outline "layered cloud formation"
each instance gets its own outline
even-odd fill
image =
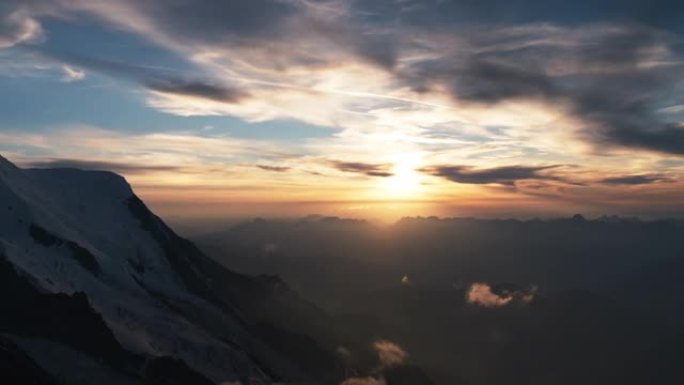
[[[193,136],[188,145],[199,142],[227,145],[221,157],[186,152],[181,165],[176,147],[153,146],[143,152],[155,163],[147,172],[155,174],[181,167],[210,175],[219,163],[225,168],[248,167],[281,178],[279,189],[283,184],[322,185],[328,176],[356,183],[341,200],[375,200],[401,189],[401,199],[447,202],[476,196],[507,200],[508,204],[538,205],[541,201],[562,200],[591,209],[611,201],[620,207],[645,207],[648,197],[663,196],[666,207],[679,208],[681,203],[672,193],[680,184],[684,162],[682,29],[671,15],[682,14],[681,5],[669,2],[588,2],[569,8],[564,2],[514,1],[384,1],[300,0],[218,1],[210,0],[140,1],[31,0],[7,2],[0,23],[0,47],[37,64],[36,68],[58,67],[64,82],[87,83],[91,72],[133,90],[142,104],[156,111],[184,118],[231,117],[254,124],[255,131],[264,122],[288,122],[284,129],[313,125],[328,133],[320,137],[294,137],[287,143],[224,137],[219,130],[169,134],[162,126],[138,136]],[[51,42],[49,30],[56,23],[92,23],[147,43],[183,62],[178,66],[150,65],[148,56],[137,53],[123,59],[92,49],[65,48]],[[106,155],[86,147],[41,155],[11,127],[2,129],[13,138],[12,157],[29,162],[64,162],[76,157],[85,162],[108,162]],[[14,76],[28,72],[8,65],[0,71]],[[627,187],[635,190],[628,201],[617,195]],[[247,175],[244,184],[258,185],[262,180]],[[117,149],[132,159],[132,150]],[[607,14],[611,4],[620,6]]]

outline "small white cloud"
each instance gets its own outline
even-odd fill
[[[65,75],[61,78],[63,82],[71,82],[83,80],[86,76],[85,71],[65,65],[61,67]]]
[[[466,294],[466,298],[467,302],[487,307],[497,307],[506,305],[513,300],[513,296],[509,295],[499,295],[493,292],[488,284],[484,283],[473,283],[468,290]]]
[[[378,340],[373,345],[374,349],[377,351],[381,365],[385,367],[390,367],[400,365],[404,363],[408,358],[408,354],[401,347],[394,343],[389,341],[383,340]]]
[[[469,303],[479,305],[485,307],[498,307],[507,305],[515,300],[527,304],[533,301],[537,290],[537,286],[532,286],[529,290],[509,291],[504,291],[501,295],[493,292],[490,285],[486,283],[478,282],[480,283],[473,283],[466,292],[466,301]]]

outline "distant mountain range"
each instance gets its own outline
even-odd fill
[[[547,220],[488,220],[468,218],[406,218],[391,226],[376,226],[368,222],[329,217],[311,217],[289,220],[256,219],[193,239],[212,256],[229,267],[245,273],[277,274],[328,312],[336,322],[366,341],[380,336],[404,347],[437,385],[497,385],[510,384],[539,385],[684,383],[684,368],[679,361],[684,355],[684,334],[680,326],[684,320],[684,221],[676,220],[641,220],[634,218],[604,217],[591,220],[580,216]]]

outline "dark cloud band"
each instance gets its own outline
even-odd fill
[[[431,175],[443,178],[453,182],[465,184],[497,184],[509,186],[514,186],[518,181],[525,180],[554,180],[558,181],[562,179],[555,175],[543,173],[543,171],[558,167],[558,166],[524,167],[526,166],[510,166],[482,169],[477,169],[467,166],[441,165],[424,168],[420,170]]]
[[[601,183],[612,185],[645,185],[657,183],[671,183],[675,182],[675,180],[667,176],[659,174],[640,174],[638,175],[628,175],[611,177],[605,178],[600,180],[600,184]]]
[[[328,164],[335,169],[346,172],[363,174],[368,176],[377,177],[389,177],[394,174],[390,171],[391,166],[388,164],[376,164],[357,162],[333,161],[328,161]]]

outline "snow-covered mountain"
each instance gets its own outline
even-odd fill
[[[64,382],[115,383],[187,383],[193,375],[218,383],[245,383],[259,379],[259,383],[288,382],[319,382],[329,376],[326,365],[334,369],[334,361],[316,368],[306,368],[306,356],[326,356],[338,342],[334,332],[327,329],[324,315],[313,306],[299,299],[277,277],[248,277],[230,272],[206,257],[189,242],[179,237],[148,209],[122,177],[108,172],[67,169],[20,169],[0,156],[0,269],[2,305],[0,323],[1,343],[23,352],[50,375]],[[287,342],[296,344],[288,355]],[[154,382],[160,375],[165,381]]]

